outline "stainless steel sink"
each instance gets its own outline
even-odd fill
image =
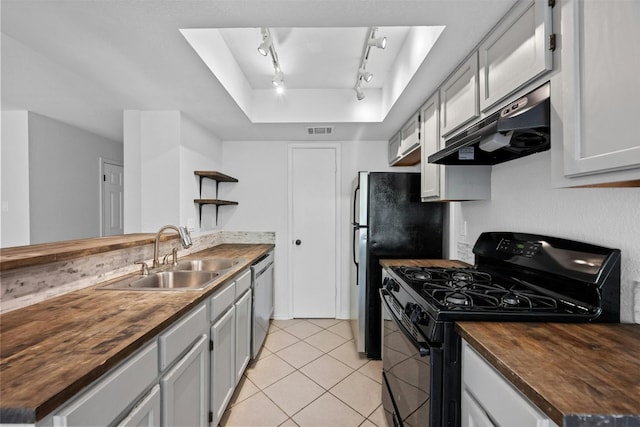
[[[228,270],[244,261],[244,259],[236,258],[211,258],[207,259],[199,259],[179,261],[172,269],[177,272],[180,271],[194,271],[217,272]]]
[[[196,271],[165,271],[151,274],[131,281],[122,281],[99,287],[98,289],[131,290],[177,290],[202,289],[214,280],[219,274],[214,272]]]

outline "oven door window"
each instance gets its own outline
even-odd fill
[[[433,390],[441,389],[440,367],[434,370],[433,363],[441,363],[441,349],[437,347],[430,347],[425,351],[424,343],[419,343],[411,339],[411,335],[402,324],[387,304],[396,302],[391,295],[382,296],[383,304],[383,345],[382,356],[384,377],[387,387],[383,386],[383,394],[391,394],[383,397],[384,408],[389,426],[422,426],[439,425],[441,418],[440,399],[437,395],[432,397]]]

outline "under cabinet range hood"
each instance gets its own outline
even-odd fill
[[[550,121],[550,84],[548,82],[464,130],[448,138],[445,142],[445,148],[429,156],[427,162],[448,165],[492,165],[550,149],[549,131]]]

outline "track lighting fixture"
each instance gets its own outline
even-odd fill
[[[262,41],[258,48],[258,52],[264,56],[271,54],[272,64],[274,68],[274,76],[272,79],[272,84],[277,88],[279,93],[282,93],[283,88],[284,84],[284,77],[275,48],[273,44],[271,35],[269,29],[265,27],[261,28]]]
[[[379,37],[375,38],[370,38],[367,42],[368,46],[373,47],[375,47],[374,46],[378,48],[385,49],[386,45],[387,39],[386,37]]]
[[[281,70],[276,70],[276,72],[272,80],[272,84],[276,87],[281,87],[283,84],[283,74]]]
[[[269,48],[271,47],[271,40],[270,35],[267,28],[263,28],[261,29],[262,37],[262,41],[258,47],[258,51],[261,55],[266,56],[267,56],[269,52]]]
[[[370,27],[367,34],[362,53],[360,64],[357,75],[356,84],[354,88],[356,92],[357,100],[361,100],[366,98],[361,86],[362,82],[368,83],[373,79],[373,74],[366,71],[366,66],[369,59],[371,48],[375,46],[375,47],[383,49],[386,47],[386,37],[377,37],[377,27]]]
[[[363,79],[365,82],[369,82],[372,80],[373,76],[373,74],[364,70],[365,69],[360,69],[359,72],[359,77]]]

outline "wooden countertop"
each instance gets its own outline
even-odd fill
[[[270,244],[224,244],[181,258],[186,259],[207,256],[230,258],[240,257],[246,260],[222,276],[218,282],[202,290],[168,291],[147,291],[97,290],[94,286],[0,315],[0,423],[33,423],[41,419],[141,347],[191,309],[203,301],[219,287],[275,246]]]
[[[379,263],[384,267],[406,266],[409,267],[432,267],[455,268],[457,267],[462,268],[468,268],[472,266],[462,261],[456,260],[434,259],[382,259]]]
[[[640,324],[601,324],[585,323],[573,324],[549,323],[458,322],[456,328],[462,337],[528,398],[560,426],[640,426]]]
[[[81,257],[114,250],[155,243],[155,234],[149,233],[138,233],[122,235],[64,241],[6,248],[0,248],[0,271],[37,265]],[[162,234],[161,240],[178,239],[178,234]]]

